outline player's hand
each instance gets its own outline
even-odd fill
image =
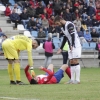
[[[70,48],[71,52],[73,49],[73,47],[71,45]]]
[[[44,67],[42,66],[38,68],[42,70]]]
[[[57,54],[60,54],[62,51],[60,48],[57,52]]]

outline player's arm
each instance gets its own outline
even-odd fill
[[[57,51],[57,54],[61,53],[62,50],[65,44],[68,39],[64,34],[63,39],[60,49]]]
[[[40,69],[44,71],[49,74],[46,82],[45,83],[49,81],[51,79],[54,74],[53,72],[41,66]]]
[[[65,44],[68,39],[64,34],[63,39],[60,49],[64,49],[63,48]]]
[[[68,31],[71,37],[71,40],[68,42],[70,42],[70,46],[74,47],[72,46],[74,46],[75,36],[75,32],[74,25],[70,23],[67,28],[68,28]]]
[[[29,66],[32,67],[33,65],[32,52],[32,50],[28,51],[28,58]]]

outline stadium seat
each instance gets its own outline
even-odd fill
[[[54,43],[55,49],[59,49],[60,47],[58,43]]]
[[[90,49],[93,49],[94,50],[96,46],[96,43],[95,42],[91,42],[90,45]]]
[[[26,30],[22,24],[18,24],[17,27],[17,29],[22,31]]]
[[[36,31],[31,31],[32,36],[36,38],[38,37],[38,32]]]
[[[2,11],[2,12],[6,10],[6,7],[4,5],[0,5],[0,11]]]
[[[12,6],[13,4],[14,6],[15,2],[14,0],[9,0],[9,4],[10,2]]]
[[[58,39],[60,38],[54,37],[53,36],[52,40],[55,46],[55,50],[56,49],[60,48],[61,41]]]
[[[60,38],[54,37],[52,39],[53,43],[61,43],[59,39]]]
[[[24,35],[30,38],[32,37],[32,36],[29,31],[24,31]]]
[[[89,43],[83,43],[82,45],[82,49],[89,49],[90,47],[89,48]]]

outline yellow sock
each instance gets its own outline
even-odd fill
[[[20,78],[20,63],[14,63],[14,71],[16,76],[16,80],[18,81],[22,80]]]
[[[14,80],[13,75],[13,71],[12,64],[8,64],[8,72],[10,79],[10,81],[13,81]]]

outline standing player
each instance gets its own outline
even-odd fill
[[[65,76],[63,75],[65,71],[68,67],[67,64],[62,65],[60,69],[56,72],[54,74],[53,64],[50,64],[47,69],[41,66],[40,69],[46,72],[46,74],[42,74],[35,76],[35,73],[33,78],[32,75],[28,72],[29,66],[30,65],[26,66],[25,71],[26,76],[30,84],[56,84],[60,82],[60,80]]]
[[[69,48],[70,48],[68,52],[69,59],[70,61],[71,75],[71,79],[68,83],[72,84],[73,83],[79,84],[80,82],[80,67],[78,59],[79,58],[81,57],[81,46],[79,38],[74,24],[72,22],[68,21],[66,21],[62,18],[58,16],[56,16],[55,19],[55,24],[56,24],[63,27],[62,30],[65,35],[61,46],[57,53],[60,53],[61,52],[63,47],[64,47],[65,44],[67,39],[68,39],[69,43]],[[76,79],[75,77],[76,75]]]
[[[23,35],[18,35],[14,36],[11,38],[6,39],[2,44],[2,48],[4,53],[5,58],[8,60],[8,72],[10,79],[10,84],[21,84],[22,86],[23,82],[21,82],[20,75],[20,68],[19,55],[19,51],[26,50],[27,50],[28,54],[28,61],[30,66],[32,67],[33,65],[32,52],[32,48],[34,49],[38,47],[40,44],[40,42],[36,39],[33,40],[28,38],[29,37],[27,37]],[[16,83],[14,80],[13,72],[13,68],[12,64],[14,63],[14,70],[16,78]]]

